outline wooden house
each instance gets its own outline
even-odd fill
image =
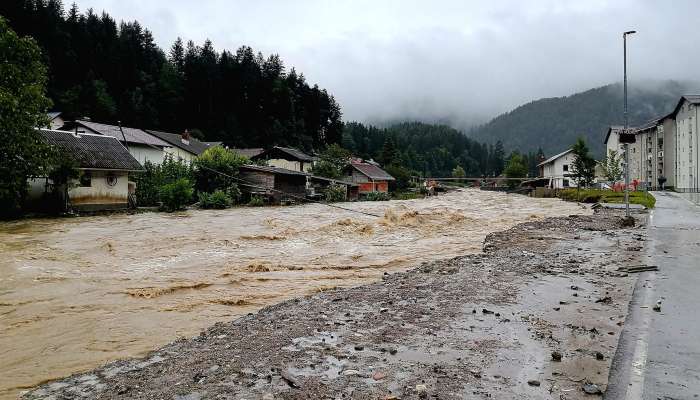
[[[242,181],[238,183],[242,193],[252,196],[261,196],[276,204],[286,201],[302,201],[306,196],[307,173],[282,168],[267,166],[245,165],[239,168],[239,177]]]
[[[374,164],[353,159],[345,170],[348,177],[351,182],[358,184],[360,194],[375,192],[383,192],[385,193],[389,191],[389,182],[396,179],[378,166]]]

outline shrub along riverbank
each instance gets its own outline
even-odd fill
[[[576,201],[584,203],[624,203],[624,192],[616,192],[611,190],[589,189],[577,189],[573,188],[559,191],[557,196],[562,199],[568,201]],[[629,192],[630,204],[639,204],[649,208],[654,208],[655,204],[655,197],[647,192],[637,191]]]

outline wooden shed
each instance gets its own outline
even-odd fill
[[[345,201],[354,201],[359,199],[359,185],[355,183],[344,180],[340,180],[317,176],[309,175],[308,178],[308,183],[309,191],[308,196],[312,198],[316,197],[320,199],[324,198],[325,191],[332,185],[339,185],[345,187]]]
[[[239,177],[244,181],[239,183],[242,193],[247,194],[251,196],[256,195],[264,197],[273,203],[278,204],[284,201],[299,201],[306,197],[306,191],[307,173],[269,166],[245,165],[239,168]]]

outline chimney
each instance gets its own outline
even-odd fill
[[[181,135],[181,140],[183,144],[189,145],[190,138],[190,134],[188,130],[186,128],[183,133]]]

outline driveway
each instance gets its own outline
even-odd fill
[[[613,365],[609,387],[605,399],[700,399],[700,318],[698,314],[700,279],[700,207],[679,194],[667,192],[655,192],[656,206],[650,216],[646,252],[647,265],[658,265],[658,272],[645,272],[639,276],[630,310]],[[654,306],[660,301],[660,311],[654,311]]]

